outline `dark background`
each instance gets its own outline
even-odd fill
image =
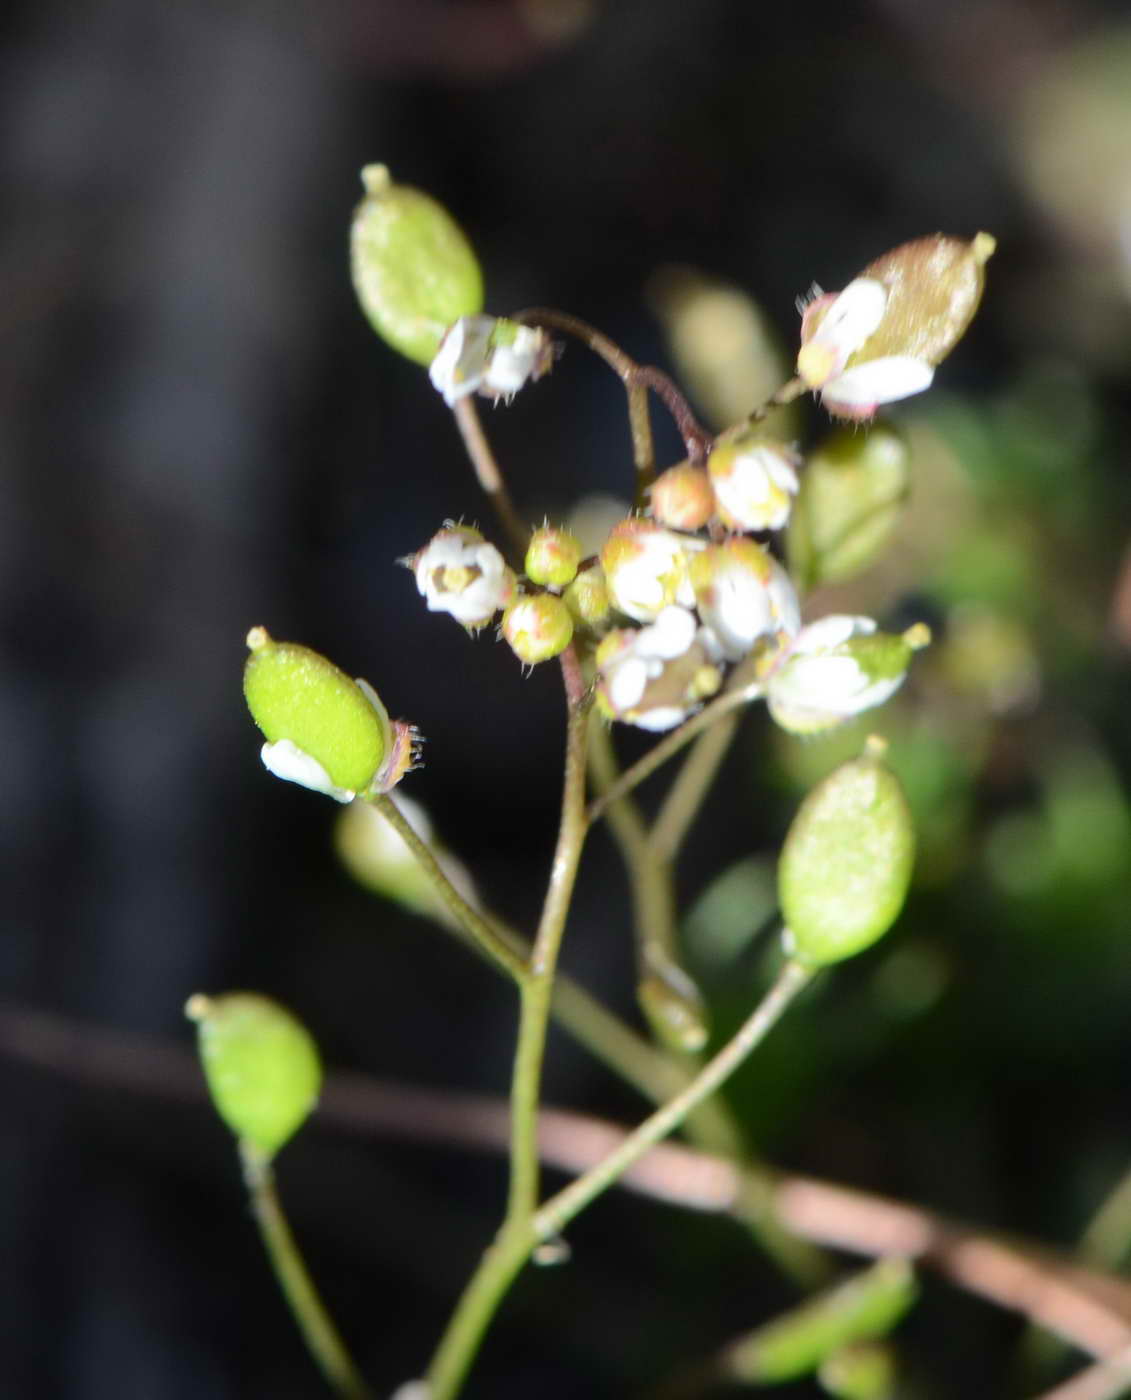
[[[1129,517],[1127,372],[1131,361],[1131,35],[1116,4],[756,5],[733,0],[225,3],[23,5],[2,56],[0,615],[5,930],[0,945],[4,1320],[0,1392],[22,1398],[317,1396],[323,1392],[269,1276],[248,1216],[231,1142],[187,1079],[149,1050],[193,1043],[181,1009],[189,993],[253,986],[291,1005],[315,1033],[329,1066],[430,1087],[504,1092],[515,1018],[508,990],[441,933],[350,883],[332,855],[330,803],[265,775],[238,682],[251,623],[325,651],[427,735],[427,768],[406,780],[497,908],[527,927],[536,915],[558,808],[561,703],[553,667],[526,680],[505,650],[426,613],[398,560],[451,516],[488,521],[450,420],[422,372],[377,342],[352,299],[345,238],[361,165],[380,159],[454,210],[483,256],[492,311],[549,303],[591,319],[643,360],[674,367],[646,290],[657,268],[687,263],[756,297],[787,345],[797,333],[794,300],[816,280],[836,288],[887,247],[935,229],[999,237],[982,314],[927,398],[900,407],[922,451],[925,514],[911,514],[902,562],[860,606],[933,621],[942,643],[885,727],[925,822],[919,886],[892,942],[829,978],[732,1090],[752,1139],[777,1161],[1069,1247],[1129,1161],[1128,670],[1131,601],[1118,582]],[[571,1231],[572,1264],[524,1276],[484,1351],[468,1396],[629,1396],[788,1305],[794,1296],[737,1227],[629,1198],[607,1198]],[[313,1269],[378,1395],[418,1373],[503,1204],[503,1162],[319,1125],[317,1118],[280,1159],[281,1188]],[[524,513],[562,515],[584,490],[628,491],[630,463],[622,393],[605,369],[572,346],[550,380],[486,419]],[[743,856],[764,876],[799,795],[837,750],[774,737],[758,715],[748,725],[679,872],[687,901]],[[909,1396],[1024,1395],[1016,1321],[931,1282],[904,1335]],[[602,834],[588,852],[564,961],[582,980],[632,1017],[626,898],[615,855]],[[555,1035],[546,1097],[630,1122],[638,1100]],[[757,994],[764,949],[745,942],[728,962],[707,940],[691,957],[724,1031]],[[126,1036],[106,1062],[31,1012]],[[989,660],[954,649],[975,606],[989,626]],[[812,442],[825,424],[810,408],[800,430]]]

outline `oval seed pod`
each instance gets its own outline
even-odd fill
[[[440,204],[422,191],[393,183],[387,167],[375,163],[361,171],[367,194],[355,212],[351,230],[351,266],[354,286],[363,310],[375,330],[388,344],[413,361],[426,366],[434,359],[447,328],[464,316],[477,315],[484,306],[483,278],[475,252],[460,228]]]
[[[889,424],[877,422],[867,431],[849,427],[837,430],[809,456],[789,523],[786,547],[792,576],[805,588],[851,578],[866,569],[880,554],[890,540],[909,489],[909,452],[904,438]]]
[[[262,758],[272,772],[345,801],[369,788],[395,751],[398,741],[383,706],[369,687],[351,679],[321,655],[299,644],[274,641],[262,626],[248,632],[249,657],[244,670],[244,691],[251,715],[267,739]]]
[[[731,1379],[751,1384],[778,1384],[809,1375],[836,1351],[853,1344],[884,1337],[906,1314],[915,1301],[918,1292],[913,1270],[905,1258],[891,1257],[882,1260],[766,1324],[727,1348],[723,1372]]]
[[[214,1107],[237,1138],[270,1159],[301,1126],[315,1106],[321,1086],[321,1066],[313,1038],[291,1013],[262,995],[239,992],[213,998],[195,994],[186,1005],[186,1015],[197,1023],[199,1052]]]
[[[872,741],[862,756],[839,766],[809,793],[793,821],[782,850],[778,872],[779,901],[786,928],[786,948],[800,962],[811,967],[834,963],[856,954],[879,939],[893,923],[903,905],[910,881],[914,850],[914,834],[910,810],[898,779],[882,760],[882,744]]]
[[[681,967],[669,961],[662,961],[654,953],[647,958],[647,968],[637,987],[638,1003],[657,1037],[667,1048],[681,1053],[694,1054],[703,1048],[709,1036],[709,1022],[707,1010],[699,988]]]

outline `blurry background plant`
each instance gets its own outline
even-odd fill
[[[7,1265],[22,1294],[0,1363],[12,1394],[321,1394],[266,1274],[221,1129],[201,1105],[180,1011],[188,990],[254,984],[316,1028],[326,1065],[488,1094],[505,1082],[512,1040],[508,990],[405,908],[347,883],[334,857],[327,803],[275,785],[249,760],[247,722],[232,683],[250,620],[355,662],[430,739],[413,791],[495,908],[525,926],[535,911],[558,798],[557,682],[422,610],[410,577],[393,563],[451,514],[486,524],[486,509],[426,375],[380,348],[353,306],[341,238],[361,166],[376,150],[458,213],[484,256],[492,305],[563,304],[611,331],[638,359],[671,367],[716,428],[733,421],[784,377],[800,293],[842,287],[880,250],[932,228],[997,234],[992,298],[928,395],[896,406],[909,457],[908,499],[888,550],[858,579],[814,581],[813,612],[876,613],[893,629],[927,616],[936,642],[878,718],[917,818],[916,884],[898,935],[816,989],[729,1092],[748,1138],[776,1161],[1068,1247],[1131,1163],[1126,1096],[1131,878],[1127,650],[1131,643],[1127,378],[1131,363],[1131,34],[1116,7],[1006,4],[766,10],[730,0],[658,0],[205,7],[99,0],[85,7],[24,6],[5,55],[5,470],[0,482],[8,927],[2,949],[8,1136],[3,1168]],[[569,1275],[529,1276],[480,1359],[479,1394],[615,1395],[746,1333],[796,1297],[735,1227],[626,1198],[577,1222]],[[498,1213],[499,1161],[317,1127],[317,1115],[279,1164],[292,1219],[339,1322],[375,1375],[411,1375]],[[772,856],[801,794],[860,744],[862,730],[801,742],[758,719],[747,725],[678,871],[692,964],[720,1038],[745,1014],[775,904]],[[553,376],[490,423],[529,520],[557,519],[582,492],[633,487],[622,401],[601,366],[571,346]],[[1018,1322],[927,1277],[902,1335],[909,1395],[1027,1394],[1050,1372],[1024,1372]],[[634,1015],[626,891],[603,837],[590,849],[565,967]],[[546,1097],[628,1121],[639,1104],[557,1040]],[[773,424],[778,436],[826,436],[821,412],[800,403]],[[1127,1242],[1116,1212],[1092,1248],[1118,1258]],[[660,461],[682,455],[657,413]]]

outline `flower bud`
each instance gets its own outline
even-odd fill
[[[789,525],[787,549],[791,571],[805,587],[847,579],[865,570],[888,544],[909,488],[908,448],[902,436],[887,424],[877,423],[865,432],[852,428],[839,429],[810,455]]]
[[[460,228],[441,205],[420,190],[393,183],[385,165],[366,165],[361,176],[367,193],[355,213],[351,229],[351,265],[355,290],[366,315],[376,332],[392,347],[419,364],[430,365],[449,326],[460,318],[481,312],[483,304],[483,278],[474,252]]]
[[[477,530],[468,526],[449,524],[407,562],[413,570],[420,594],[426,598],[428,611],[448,613],[465,627],[474,630],[484,626],[514,598],[515,579],[498,550]]]
[[[431,364],[429,372],[432,384],[450,407],[475,391],[493,400],[513,397],[529,379],[537,379],[550,369],[553,358],[552,343],[545,331],[502,319],[481,315],[463,317],[451,326]]]
[[[729,1378],[749,1384],[779,1384],[808,1376],[837,1351],[852,1344],[880,1338],[892,1330],[914,1304],[918,1291],[912,1267],[904,1258],[890,1257],[870,1266],[761,1327],[727,1348],[723,1370]]]
[[[661,525],[680,530],[695,531],[705,526],[716,512],[715,493],[708,473],[704,468],[685,462],[669,468],[656,479],[649,491],[650,511],[653,518]]]
[[[799,608],[794,589],[785,571],[757,542],[743,537],[733,537],[718,545],[708,546],[690,559],[689,573],[701,619],[726,660],[734,661],[748,655],[762,636],[794,635],[800,626]]]
[[[874,262],[841,292],[818,297],[804,310],[797,374],[809,388],[820,391],[826,409],[836,416],[852,419],[869,419],[880,405],[923,391],[932,383],[934,369],[963,335],[979,305],[984,285],[984,266],[996,246],[991,236],[982,232],[969,242],[938,234],[904,244]]]
[[[321,1068],[314,1040],[294,1016],[270,999],[253,993],[232,993],[212,998],[197,993],[186,1003],[186,1015],[198,1024],[198,1049],[214,1107],[237,1138],[267,1158],[273,1157],[305,1121],[316,1104],[321,1085]]]
[[[792,824],[781,853],[778,875],[779,901],[786,928],[787,951],[808,966],[823,966],[851,957],[879,939],[890,927],[901,910],[911,878],[915,835],[910,811],[899,781],[882,760],[882,745],[872,743],[862,757],[841,765],[808,794]]]
[[[575,579],[581,558],[581,544],[573,533],[563,528],[545,526],[533,531],[525,556],[524,569],[527,576],[533,583],[562,589]]]
[[[682,968],[668,960],[661,961],[654,955],[648,959],[648,968],[637,987],[637,998],[641,1008],[658,1039],[668,1048],[681,1053],[695,1054],[705,1046],[709,1032],[709,1023],[705,1004],[700,990]]]
[[[717,500],[719,517],[728,528],[740,531],[757,531],[782,528],[788,519],[793,497],[800,487],[795,469],[799,461],[798,456],[783,444],[763,440],[751,433],[744,433],[717,446],[709,456],[707,467]]]
[[[534,665],[559,655],[571,643],[573,632],[573,621],[567,605],[559,596],[549,593],[519,597],[505,612],[502,621],[502,634],[519,660],[525,664]]]
[[[611,603],[603,569],[598,563],[580,572],[565,590],[563,597],[576,624],[597,627],[609,620]]]
[[[851,717],[884,703],[902,684],[913,652],[930,642],[930,632],[920,623],[900,636],[878,632],[871,618],[832,614],[801,629],[768,678],[765,694],[771,714],[778,724],[795,734],[812,734],[828,729]]]
[[[601,552],[600,558],[611,600],[617,609],[638,621],[649,622],[657,618],[662,610],[673,604],[692,607],[695,599],[688,579],[688,554],[701,546],[699,542],[685,539],[647,520],[631,517],[614,526]]]
[[[655,732],[674,727],[721,685],[721,672],[710,658],[704,638],[699,637],[695,615],[686,608],[671,606],[663,610],[652,625],[638,629],[621,629],[607,634],[596,651],[598,673],[595,691],[596,708],[608,718],[621,720]]]
[[[268,740],[260,753],[265,766],[275,775],[347,802],[360,792],[388,791],[413,764],[416,732],[402,721],[391,722],[377,695],[364,680],[353,681],[324,657],[300,644],[274,641],[262,626],[248,632],[249,657],[244,670],[244,693],[253,718]]]

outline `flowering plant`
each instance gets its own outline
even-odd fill
[[[721,435],[704,429],[671,378],[636,362],[599,332],[566,313],[538,310],[500,318],[485,313],[483,281],[472,247],[445,209],[370,166],[352,234],[354,285],[369,321],[390,346],[423,366],[455,422],[502,531],[495,542],[480,527],[449,521],[404,560],[423,605],[476,634],[494,624],[521,666],[559,665],[567,710],[562,816],[541,918],[529,940],[482,908],[471,878],[429,841],[427,817],[398,792],[420,755],[415,728],[390,716],[374,690],[300,644],[274,641],[260,626],[251,630],[244,689],[269,770],[365,813],[349,827],[349,860],[364,867],[369,827],[387,828],[376,886],[438,916],[516,985],[520,1010],[511,1098],[510,1197],[500,1230],[459,1302],[424,1376],[397,1393],[423,1400],[448,1400],[459,1392],[497,1305],[527,1261],[562,1257],[564,1227],[676,1128],[715,1148],[735,1137],[714,1094],[820,971],[880,939],[898,916],[911,876],[913,837],[906,801],[876,739],[810,793],[784,845],[780,871],[783,959],[773,983],[735,1034],[705,1062],[694,1059],[710,1038],[705,1002],[683,965],[675,936],[669,869],[702,803],[741,710],[765,699],[770,717],[792,735],[823,731],[883,704],[903,684],[914,652],[930,641],[925,625],[887,633],[869,616],[806,616],[809,583],[866,567],[887,537],[870,514],[855,519],[835,491],[810,487],[805,453],[774,428],[773,411],[811,390],[831,413],[859,424],[846,454],[860,500],[871,490],[870,424],[879,406],[924,389],[975,313],[993,240],[931,236],[888,252],[838,294],[817,296],[803,308],[796,376]],[[602,538],[584,542],[567,522],[531,528],[514,502],[479,421],[476,400],[506,401],[552,370],[563,337],[579,340],[612,368],[625,387],[635,462],[630,501]],[[344,1395],[368,1392],[315,1292],[275,1198],[270,1162],[312,1106],[318,1059],[302,1027],[262,998],[193,998],[212,1093],[241,1144],[249,1186],[275,1267],[314,1355]],[[541,1198],[537,1131],[542,1061],[552,1015],[656,1102],[655,1111],[561,1192]],[[600,1034],[614,1018],[556,970],[587,833],[604,817],[612,824],[634,884],[639,1007],[653,1040],[625,1026]],[[909,1270],[886,1268],[816,1302],[786,1336],[826,1337],[806,1354],[809,1371],[892,1327],[914,1297]],[[689,756],[654,824],[647,825],[631,794],[639,783],[686,748]],[[686,458],[657,474],[649,415],[650,391],[673,413]],[[631,767],[619,768],[612,735],[619,724],[662,735]],[[785,1269],[800,1270],[798,1246],[766,1216],[750,1226]],[[877,424],[877,444],[893,435]]]

